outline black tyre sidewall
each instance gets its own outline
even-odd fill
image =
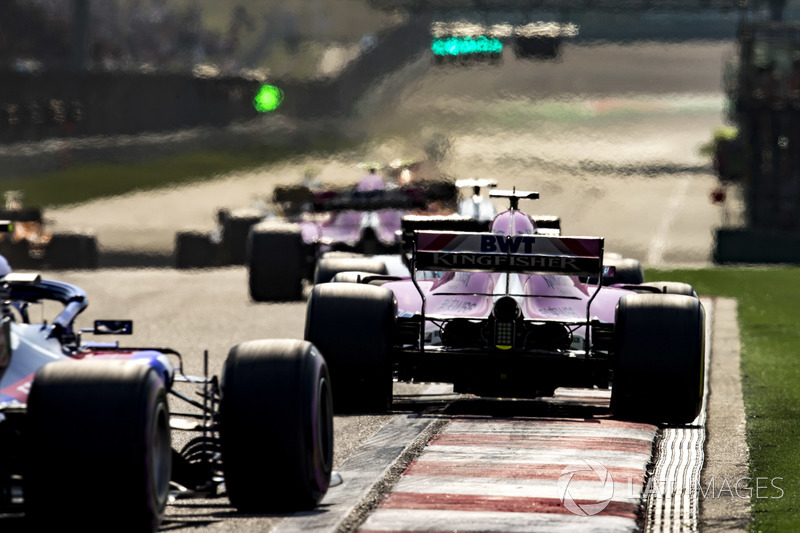
[[[95,238],[89,235],[75,234],[65,234],[53,234],[45,252],[45,264],[52,269],[79,269],[96,268],[98,264],[98,252]]]
[[[257,216],[239,216],[233,215],[225,218],[222,225],[222,235],[224,264],[241,265],[246,264],[247,258],[247,244],[249,232],[263,217]]]
[[[615,275],[603,278],[603,285],[624,284],[636,285],[644,282],[644,272],[639,261],[628,258],[623,258],[619,259],[611,259],[603,262],[605,266],[615,266]]]
[[[616,416],[656,423],[660,422],[682,424],[692,422],[700,411],[703,396],[704,356],[704,310],[698,299],[686,295],[654,294],[625,295],[619,302],[615,325],[615,358],[612,393],[612,410]]]
[[[215,265],[215,247],[208,234],[196,232],[179,232],[176,236],[175,254],[176,268],[180,269],[201,268],[207,268]]]
[[[387,269],[385,263],[377,259],[373,259],[368,257],[359,258],[337,257],[322,257],[317,263],[314,276],[314,284],[329,283],[338,273],[351,271],[366,272],[382,275],[387,274]]]
[[[302,299],[304,273],[306,269],[305,260],[305,249],[299,227],[276,230],[254,226],[248,235],[247,254],[248,275],[250,296],[255,301],[295,301]]]
[[[390,408],[392,396],[392,352],[396,327],[396,302],[393,293],[388,289],[372,285],[347,283],[327,283],[313,287],[307,308],[305,339],[314,344],[324,353],[330,369],[334,396],[334,407],[337,413],[368,412],[385,412]]]
[[[29,395],[24,478],[26,510],[33,523],[68,529],[64,524],[71,524],[83,531],[155,531],[162,520],[168,496],[171,455],[168,407],[164,382],[151,367],[124,361],[72,361],[47,364],[37,372]],[[115,490],[108,490],[108,484],[116,479]],[[86,511],[87,502],[91,502],[91,512]]]
[[[333,447],[331,380],[323,357],[313,345],[304,341],[288,340],[262,340],[243,343],[231,349],[223,370],[220,416],[223,463],[229,500],[241,511],[288,511],[313,508],[326,493],[330,481]]]
[[[664,294],[675,294],[689,296],[696,298],[698,297],[696,292],[693,287],[689,284],[679,282],[663,281],[659,281],[655,282],[648,282],[640,284],[646,287],[653,287],[659,289],[660,292]]]

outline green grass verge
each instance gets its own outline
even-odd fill
[[[725,296],[737,299],[740,326],[742,383],[747,420],[747,439],[750,452],[750,472],[752,493],[753,531],[800,531],[800,328],[797,323],[800,306],[800,268],[786,268],[724,268],[693,270],[647,270],[647,279],[683,281],[692,284],[699,294],[706,296]],[[762,478],[760,485],[769,489],[760,491],[756,499],[755,478]],[[782,489],[783,494],[769,485],[772,478],[784,478],[774,484]]]
[[[136,163],[103,163],[79,165],[58,171],[27,175],[23,177],[2,179],[2,190],[22,190],[25,206],[54,207],[78,203],[98,198],[113,196],[139,190],[150,190],[214,178],[229,172],[253,169],[312,153],[326,154],[352,148],[351,143],[327,141],[315,141],[316,146],[299,148],[257,145],[225,150],[207,150],[200,152],[182,153]]]

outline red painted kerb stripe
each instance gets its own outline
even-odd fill
[[[574,514],[564,506],[558,498],[539,498],[492,496],[484,496],[449,494],[438,494],[395,492],[389,494],[379,508],[386,509],[472,511],[520,513]],[[627,502],[610,501],[607,507],[595,516],[615,516],[636,519],[638,515],[639,505]],[[574,500],[577,505],[596,505],[598,501],[584,500]]]
[[[459,477],[508,479],[545,479],[554,480],[558,479],[569,465],[516,463],[493,464],[470,462],[448,461],[423,461],[411,462],[403,475],[408,476]],[[616,483],[624,483],[630,481],[634,484],[643,485],[645,473],[644,469],[610,467],[606,469]],[[598,477],[594,471],[575,471],[572,479],[579,481],[597,481]]]

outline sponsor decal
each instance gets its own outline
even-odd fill
[[[521,253],[531,254],[537,237],[529,236],[508,236],[489,234],[481,236],[481,251],[484,252]]]
[[[549,289],[555,289],[559,287],[573,287],[574,285],[573,281],[570,279],[562,276],[544,275],[543,278]]]
[[[34,375],[32,374],[0,390],[0,393],[4,396],[9,397],[15,400],[22,402],[26,401],[31,388]]]
[[[583,265],[579,264],[578,258],[553,256],[526,256],[483,254],[437,252],[426,253],[424,258],[429,259],[431,265],[446,268],[468,268],[472,267],[487,268],[501,268],[540,269],[548,271],[567,271],[582,272],[586,270]],[[419,259],[423,259],[422,252]]]
[[[472,311],[477,305],[477,303],[453,298],[447,298],[438,309],[438,312],[463,313]]]
[[[546,307],[537,307],[536,309],[540,314],[553,317],[566,318],[571,318],[578,317],[582,316],[573,309],[569,307],[565,306],[555,307],[557,306],[550,306]]]

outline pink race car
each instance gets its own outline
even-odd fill
[[[424,219],[405,225],[404,253],[411,275],[405,278],[365,273],[340,274],[334,281],[351,281],[315,285],[308,302],[305,337],[323,352],[330,368],[335,408],[339,411],[385,411],[391,406],[393,381],[453,383],[455,391],[490,397],[532,398],[551,395],[557,387],[611,388],[611,411],[618,417],[652,422],[691,423],[699,413],[703,395],[704,357],[704,309],[691,285],[668,282],[607,285],[607,278],[615,276],[614,266],[604,266],[603,237],[569,237],[538,230],[534,219],[518,208],[519,200],[538,198],[535,192],[492,191],[491,197],[510,199],[510,209],[495,216],[488,231],[474,231],[475,221],[431,220],[427,228]]]

